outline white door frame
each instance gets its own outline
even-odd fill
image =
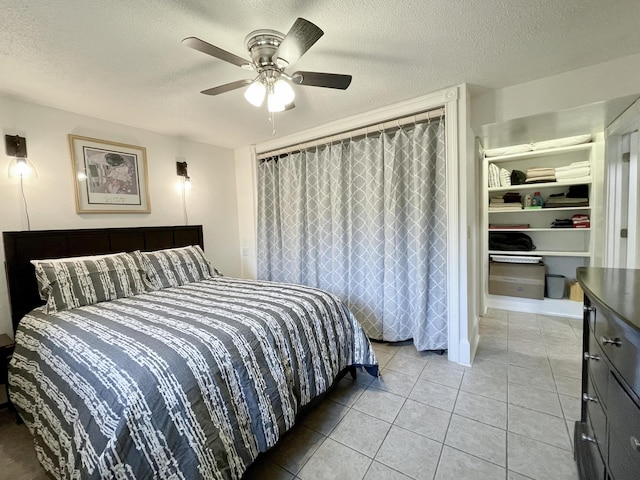
[[[605,216],[605,247],[604,266],[615,268],[639,268],[640,256],[637,250],[638,242],[638,230],[640,219],[638,212],[640,204],[638,185],[639,180],[638,173],[638,135],[626,136],[638,131],[640,124],[640,99],[626,110],[613,122],[605,130],[606,137],[605,182],[606,193]],[[627,228],[628,236],[625,240],[621,240],[621,228]],[[629,154],[629,163],[623,160],[623,155],[626,150]]]

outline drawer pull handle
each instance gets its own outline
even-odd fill
[[[582,433],[581,438],[584,441],[592,443],[597,443],[594,437],[588,435],[584,433]]]
[[[586,360],[590,360],[599,361],[600,359],[599,355],[595,354],[590,354],[587,352],[585,352],[584,355],[584,359]]]
[[[620,339],[618,338],[614,338],[603,336],[600,339],[602,344],[605,345],[609,345],[607,344],[618,346],[616,347],[621,347],[622,343]]]
[[[582,398],[584,402],[590,402],[599,403],[599,400],[595,397],[590,397],[587,393],[583,393],[583,394]]]
[[[640,452],[640,442],[637,438],[632,436],[630,439],[632,448],[635,450]]]

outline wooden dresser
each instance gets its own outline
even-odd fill
[[[640,270],[596,268],[579,267],[577,278],[585,293],[584,304],[583,360],[582,381],[582,405],[581,420],[575,424],[575,455],[581,479],[616,480],[640,480]]]

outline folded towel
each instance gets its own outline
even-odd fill
[[[527,177],[536,176],[544,176],[552,174],[556,173],[555,172],[554,168],[531,168],[527,170]]]
[[[492,211],[511,211],[522,210],[522,206],[520,204],[516,203],[507,203],[509,204],[504,204],[490,205],[488,210],[491,212]]]
[[[590,167],[590,162],[588,161],[584,161],[580,162],[574,162],[567,166],[557,167],[554,169],[557,171],[568,170],[576,168],[586,167]]]
[[[528,177],[525,183],[538,183],[553,182],[557,181],[555,175],[549,175],[547,176],[543,176],[530,178]]]
[[[590,167],[578,167],[578,168],[566,170],[556,170],[555,175],[557,179],[566,178],[573,178],[586,176],[590,176]]]
[[[546,202],[544,206],[546,208],[574,207],[588,206],[589,202],[588,198],[579,198],[557,197],[549,197]]]
[[[555,182],[555,172],[553,168],[540,167],[538,168],[529,168],[527,171],[525,183],[546,182]]]
[[[581,177],[576,177],[557,179],[558,184],[559,183],[577,183],[590,182],[591,180],[591,176],[585,176]]]

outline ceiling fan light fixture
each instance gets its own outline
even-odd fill
[[[290,104],[295,98],[295,93],[292,87],[287,81],[280,77],[274,84],[274,94],[278,97],[279,101],[285,105]]]
[[[256,107],[260,107],[264,101],[266,90],[266,86],[259,80],[257,80],[252,83],[247,88],[244,93],[245,99],[250,103]]]
[[[268,111],[271,113],[281,112],[285,110],[286,104],[274,93],[269,93],[267,99]]]

